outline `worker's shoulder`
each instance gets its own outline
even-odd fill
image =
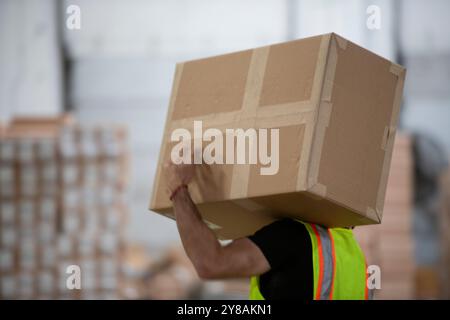
[[[282,218],[273,222],[266,227],[270,228],[274,230],[278,230],[282,232],[288,232],[292,231],[293,232],[297,232],[306,231],[306,229],[305,225],[301,222],[297,220],[290,218]]]

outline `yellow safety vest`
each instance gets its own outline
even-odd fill
[[[314,287],[313,300],[365,300],[369,299],[369,291],[367,285],[367,279],[366,264],[363,252],[355,239],[351,230],[343,228],[325,228],[318,225],[301,222],[305,225],[311,238],[313,267]],[[252,300],[263,300],[264,298],[259,289],[259,276],[253,276],[250,281],[250,289],[249,298]]]

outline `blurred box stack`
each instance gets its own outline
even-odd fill
[[[82,128],[75,125],[67,125],[66,121],[31,119],[13,121],[3,132],[0,143],[0,298],[20,299],[27,298],[87,299],[92,298],[115,298],[120,296],[118,289],[122,280],[122,271],[120,263],[124,245],[124,230],[126,214],[125,193],[127,170],[126,132],[123,128],[109,127]],[[83,290],[68,290],[66,282],[69,276],[66,272],[68,265],[77,265],[82,269],[81,285]]]
[[[442,185],[441,204],[442,210],[440,210],[440,226],[440,230],[442,250],[442,257],[440,269],[440,282],[441,284],[440,289],[441,299],[450,299],[450,171],[448,168],[442,178]]]
[[[199,298],[202,290],[202,283],[198,277],[194,268],[184,251],[182,247],[169,247],[163,254],[158,257],[150,256],[144,246],[135,244],[127,247],[124,266],[125,280],[123,287],[124,297],[130,299],[150,299],[154,300],[167,299],[194,299]]]
[[[365,254],[368,265],[378,265],[381,270],[381,290],[375,290],[375,299],[413,299],[415,290],[414,279],[415,273],[413,252],[414,248],[412,229],[413,191],[413,160],[411,150],[411,138],[404,134],[397,134],[394,147],[386,194],[382,225],[356,227],[354,232]]]
[[[227,300],[244,299],[248,299],[249,294],[250,282],[250,278],[237,278],[235,279],[229,279],[221,281],[209,281],[205,283],[204,288],[203,295],[212,299],[223,299]]]

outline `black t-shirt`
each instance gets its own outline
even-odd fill
[[[289,219],[284,219],[275,222],[262,228],[253,235],[249,237],[261,250],[271,266],[271,270],[260,276],[260,291],[264,298],[268,300],[273,299],[291,299],[312,300],[313,296],[313,281],[312,250],[310,237],[306,228],[302,223]]]

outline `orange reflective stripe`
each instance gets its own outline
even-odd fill
[[[321,240],[320,236],[316,227],[314,224],[311,224],[312,228],[317,239],[317,245],[319,260],[319,272],[317,286],[316,295],[315,300],[320,300],[321,295],[321,291],[323,275],[324,270],[323,269],[323,256]]]
[[[367,263],[365,260],[365,276],[366,274],[365,281],[365,294],[364,292],[365,298],[363,299],[368,300],[369,300],[369,296],[368,283],[367,284],[368,278],[367,267]]]
[[[333,298],[334,283],[335,279],[336,268],[335,249],[334,244],[334,240],[332,235],[330,229],[328,229],[328,233],[330,238],[332,251],[332,256],[333,266],[332,277],[330,293],[329,299],[332,300]]]

